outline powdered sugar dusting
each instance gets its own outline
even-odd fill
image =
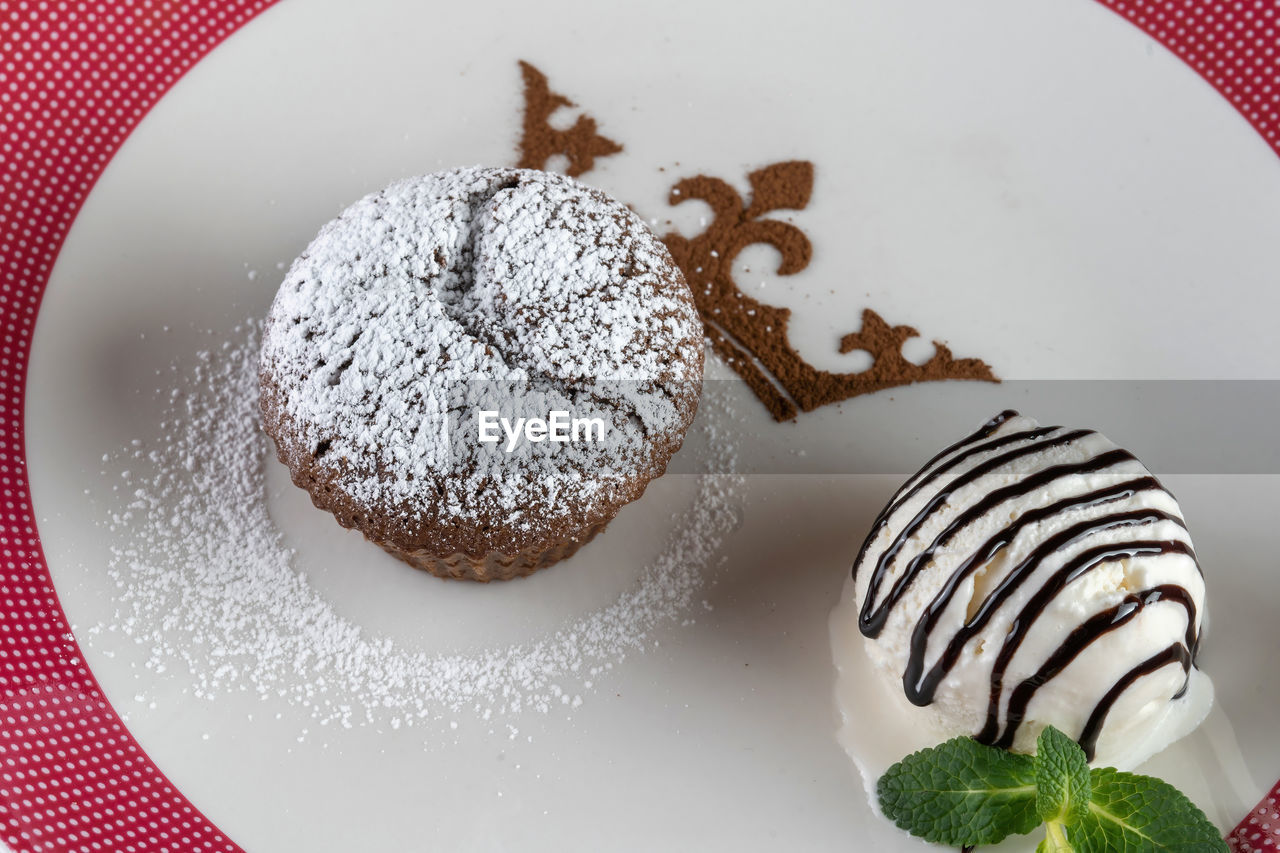
[[[599,192],[559,175],[526,170],[472,168],[405,180],[357,202],[324,228],[286,275],[267,321],[261,364],[270,407],[284,422],[273,434],[290,464],[319,464],[343,493],[378,514],[404,517],[404,527],[450,525],[457,519],[493,521],[519,529],[551,529],[596,503],[624,503],[637,481],[658,475],[693,415],[689,385],[702,379],[702,329],[690,294],[663,245],[631,211]],[[459,412],[468,417],[492,396],[518,397],[529,410],[582,410],[609,418],[609,446],[581,444],[509,457],[475,441],[458,441]]]
[[[197,697],[247,689],[305,706],[322,723],[401,725],[470,709],[482,717],[576,706],[599,677],[630,652],[644,650],[655,628],[675,622],[695,604],[725,537],[737,523],[741,477],[721,472],[732,470],[733,444],[713,418],[703,418],[719,454],[700,483],[693,505],[635,585],[610,606],[580,618],[550,636],[472,654],[438,654],[410,648],[349,621],[306,580],[267,509],[265,471],[270,448],[257,423],[257,329],[249,325],[217,351],[201,353],[194,369],[174,369],[162,442],[120,450],[115,456],[128,464],[126,497],[104,522],[120,539],[109,573],[119,588],[116,618],[85,633],[91,644],[111,644],[108,635],[121,633],[146,647],[150,670],[185,669]],[[333,523],[317,511],[316,524]]]

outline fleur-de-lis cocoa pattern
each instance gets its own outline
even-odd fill
[[[741,290],[731,276],[733,263],[741,249],[756,243],[770,244],[781,254],[778,275],[792,275],[808,267],[813,252],[809,239],[796,225],[763,216],[777,210],[804,210],[811,196],[815,170],[809,161],[786,161],[749,173],[752,194],[748,205],[726,181],[703,175],[681,180],[671,191],[670,202],[675,205],[694,198],[709,204],[715,217],[702,233],[690,239],[673,232],[662,237],[689,283],[713,349],[740,375],[778,421],[787,421],[806,411],[863,394],[917,382],[956,379],[999,381],[985,362],[971,358],[956,359],[945,345],[934,340],[935,354],[924,364],[914,364],[902,354],[903,342],[920,334],[911,326],[889,324],[871,308],[862,312],[861,329],[841,338],[840,353],[864,350],[874,359],[867,370],[842,373],[821,370],[806,362],[788,341],[789,309],[762,303]],[[621,145],[598,133],[596,121],[583,113],[567,131],[551,127],[550,116],[559,108],[576,106],[569,98],[551,90],[546,76],[527,61],[519,61],[524,85],[523,127],[518,167],[543,169],[551,157],[560,153],[567,158],[566,174],[575,178],[594,168],[596,159],[623,151]]]
[[[793,275],[808,266],[813,251],[809,239],[795,225],[762,216],[776,210],[801,210],[807,206],[812,190],[814,170],[810,161],[788,161],[771,165],[748,175],[752,192],[749,205],[726,181],[703,175],[681,180],[671,191],[669,202],[677,204],[693,199],[704,201],[712,209],[713,219],[703,232],[691,239],[674,232],[662,237],[689,282],[713,348],[745,381],[778,421],[793,419],[798,413],[859,395],[916,382],[955,379],[998,381],[987,364],[974,358],[956,359],[945,345],[935,341],[935,354],[924,364],[914,364],[902,354],[902,344],[919,333],[906,325],[891,326],[870,308],[863,311],[861,330],[843,336],[839,352],[865,350],[873,357],[872,365],[864,371],[839,373],[819,369],[806,362],[788,341],[789,309],[765,304],[742,291],[732,277],[732,266],[739,252],[748,245],[765,242],[781,254],[778,275]]]
[[[520,60],[524,89],[524,109],[522,135],[519,146],[520,159],[517,165],[522,168],[544,169],[548,159],[557,154],[563,154],[569,162],[565,172],[571,177],[577,177],[593,168],[597,157],[608,156],[622,151],[622,146],[597,132],[597,122],[583,113],[568,130],[555,129],[550,123],[550,117],[559,108],[576,106],[570,99],[551,90],[546,76],[531,64]]]

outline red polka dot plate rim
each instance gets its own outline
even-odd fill
[[[3,533],[5,611],[2,728],[3,841],[14,850],[239,850],[173,786],[148,758],[104,697],[76,646],[49,578],[31,505],[25,468],[24,403],[27,358],[42,292],[66,232],[103,166],[147,110],[193,63],[269,3],[193,4],[161,3],[122,7],[113,4],[18,2],[0,8],[0,94],[3,105],[3,169],[5,190],[0,218],[4,279],[0,293],[7,328],[2,356],[4,441],[0,462],[8,512]]]
[[[30,2],[0,10],[0,71],[5,105],[3,239],[6,345],[0,356],[7,427],[0,472],[8,506],[5,535],[4,696],[0,777],[6,792],[3,839],[17,850],[137,849],[239,849],[195,807],[202,808],[236,839],[256,850],[270,816],[246,821],[222,796],[225,786],[198,777],[206,761],[225,779],[254,778],[252,764],[219,761],[196,746],[164,742],[144,703],[134,712],[128,679],[97,680],[102,651],[80,650],[62,609],[64,598],[77,603],[81,616],[93,613],[56,563],[73,561],[76,550],[50,534],[60,523],[41,495],[62,495],[52,486],[39,486],[33,506],[27,449],[42,438],[23,433],[32,423],[25,408],[44,385],[29,384],[33,334],[75,312],[66,278],[55,280],[46,304],[41,302],[61,244],[97,179],[136,124],[189,67],[268,4],[142,4],[123,11],[104,5]],[[493,160],[510,156],[508,134],[517,106],[515,84],[502,76],[521,54],[497,50],[486,78],[467,91],[492,95],[490,109],[452,102],[422,86],[407,90],[461,125],[483,125],[496,144],[462,134],[465,145],[422,153],[409,143],[432,138],[425,124],[395,125],[394,144],[365,153],[382,158],[378,174],[361,174],[292,201],[283,195],[242,198],[255,221],[291,220],[269,243],[245,239],[235,292],[245,305],[259,304],[263,283],[317,223],[316,213],[398,174],[469,160],[467,146]],[[1157,38],[1207,78],[1275,149],[1277,126],[1276,5],[1268,3],[1108,3]],[[306,91],[314,106],[327,85],[341,93],[341,73],[313,86],[295,78],[273,98],[252,99],[254,85],[289,76],[288,62],[272,64],[268,38],[288,38],[284,18],[303,14],[283,6],[240,34],[256,68],[279,76],[248,80],[228,67],[230,52],[215,53],[154,116],[140,126],[118,170],[148,155],[173,154],[157,136],[196,118],[203,98],[218,95],[223,74],[230,74],[247,129],[306,125],[284,96]],[[546,51],[523,47],[544,63],[554,79],[644,160],[603,166],[599,180],[617,192],[644,186],[644,206],[654,211],[667,186],[651,174],[658,164],[672,172],[676,160],[720,164],[697,150],[686,155],[663,148],[610,102],[627,102]],[[524,806],[569,802],[577,791],[555,764],[537,755],[551,798],[530,798],[505,767],[507,791],[484,787],[489,802],[523,798]],[[191,309],[210,325],[245,319],[210,294],[226,284],[219,278],[197,279]],[[183,298],[145,314],[135,293],[122,313],[153,338],[187,307]],[[108,201],[123,199],[133,171],[108,171],[86,209],[87,222],[106,218]],[[351,21],[323,6],[315,15],[330,23],[298,26],[317,44],[341,44],[339,25]],[[183,343],[171,341],[114,354],[122,364],[139,358],[159,365]],[[1237,849],[1273,849],[1259,832],[1256,812],[1230,837]],[[311,738],[297,747],[295,781],[327,755]],[[92,249],[80,235],[67,246],[67,269],[84,269]],[[210,168],[235,169],[236,134],[225,130],[217,142],[226,159]],[[160,210],[120,224],[109,236],[120,237],[138,225],[158,227]],[[246,741],[227,742],[211,726],[213,747],[241,759]],[[200,198],[209,187],[195,176],[174,188],[184,198]],[[210,716],[256,713],[221,697]],[[741,147],[740,160],[773,156],[786,142],[775,139],[767,152]],[[346,756],[384,748],[374,741],[340,745]],[[368,13],[370,30],[395,19],[374,8]],[[138,194],[153,203],[164,198],[161,187],[141,186]],[[628,21],[592,23],[618,38]],[[329,812],[341,809],[341,798],[313,795]],[[716,146],[728,147],[737,135],[709,132]],[[88,302],[106,318],[123,323],[106,304]],[[560,818],[544,815],[554,835],[567,831]],[[393,81],[414,79],[390,59]],[[355,837],[349,828],[328,833],[350,845]],[[58,552],[52,578],[45,551]],[[363,43],[355,53],[374,56],[375,47]],[[1113,28],[1116,44],[1135,37]],[[734,21],[713,24],[736,33]],[[505,739],[520,743],[527,728]],[[1092,17],[1085,28],[1109,26]],[[112,704],[131,717],[126,726]]]
[[[1270,791],[1227,837],[1227,841],[1232,850],[1241,853],[1260,853],[1280,848],[1280,781]]]

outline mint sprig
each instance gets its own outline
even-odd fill
[[[1138,853],[1142,851],[1228,851],[1227,845],[1205,815],[1176,788],[1156,778],[1104,768],[1090,770],[1083,750],[1071,739],[1050,725],[1039,736],[1035,757],[1015,754],[960,737],[910,755],[890,768],[879,780],[877,792],[882,811],[901,828],[928,841],[958,846],[977,846],[997,843],[1010,835],[1030,833],[1043,822],[1046,831],[1037,853]]]

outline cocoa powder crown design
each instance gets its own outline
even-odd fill
[[[874,363],[864,371],[839,373],[822,370],[806,362],[788,341],[790,309],[762,303],[741,290],[732,277],[732,265],[739,252],[750,244],[763,243],[773,246],[782,256],[776,273],[790,276],[808,267],[813,247],[805,234],[793,224],[761,217],[776,210],[804,210],[812,193],[814,169],[810,161],[784,161],[752,172],[747,176],[753,193],[748,205],[728,182],[704,175],[683,179],[673,187],[668,201],[674,205],[692,199],[704,201],[712,208],[713,219],[702,233],[690,239],[673,232],[662,237],[691,287],[713,349],[741,376],[779,422],[793,419],[799,413],[856,396],[916,382],[955,379],[999,381],[985,362],[971,358],[956,359],[945,345],[934,340],[935,353],[924,365],[911,362],[902,353],[903,342],[920,334],[912,326],[889,324],[872,309],[863,309],[861,330],[844,335],[839,352],[869,351]]]
[[[621,145],[597,132],[597,122],[583,113],[568,130],[558,130],[550,125],[550,117],[559,108],[576,106],[570,99],[551,90],[546,76],[531,64],[522,60],[519,62],[524,84],[524,106],[522,136],[518,147],[520,156],[518,168],[545,169],[548,158],[561,153],[569,160],[565,173],[571,177],[577,177],[595,167],[595,158],[616,154],[623,150]]]
[[[795,275],[810,265],[812,242],[797,225],[764,216],[775,211],[806,209],[814,184],[814,167],[811,161],[795,160],[771,164],[748,174],[752,195],[749,203],[725,180],[700,174],[675,183],[668,200],[673,205],[697,199],[710,205],[714,218],[701,234],[689,238],[673,231],[661,237],[689,284],[710,345],[745,382],[777,421],[794,420],[798,414],[868,393],[925,381],[972,380],[999,382],[989,365],[977,358],[955,358],[947,345],[934,339],[935,352],[927,362],[917,365],[902,354],[903,343],[921,335],[912,325],[892,325],[870,308],[863,309],[860,330],[843,335],[838,352],[867,351],[873,364],[863,371],[835,372],[818,369],[805,360],[789,341],[790,309],[763,303],[742,291],[732,277],[732,265],[738,254],[749,245],[761,243],[773,246],[782,256],[776,274]],[[567,156],[566,174],[575,178],[594,168],[596,158],[622,152],[622,145],[598,133],[596,121],[583,113],[568,130],[555,130],[548,121],[557,108],[576,106],[566,97],[551,90],[546,76],[527,61],[519,60],[525,91],[519,167],[542,169],[553,154]]]

